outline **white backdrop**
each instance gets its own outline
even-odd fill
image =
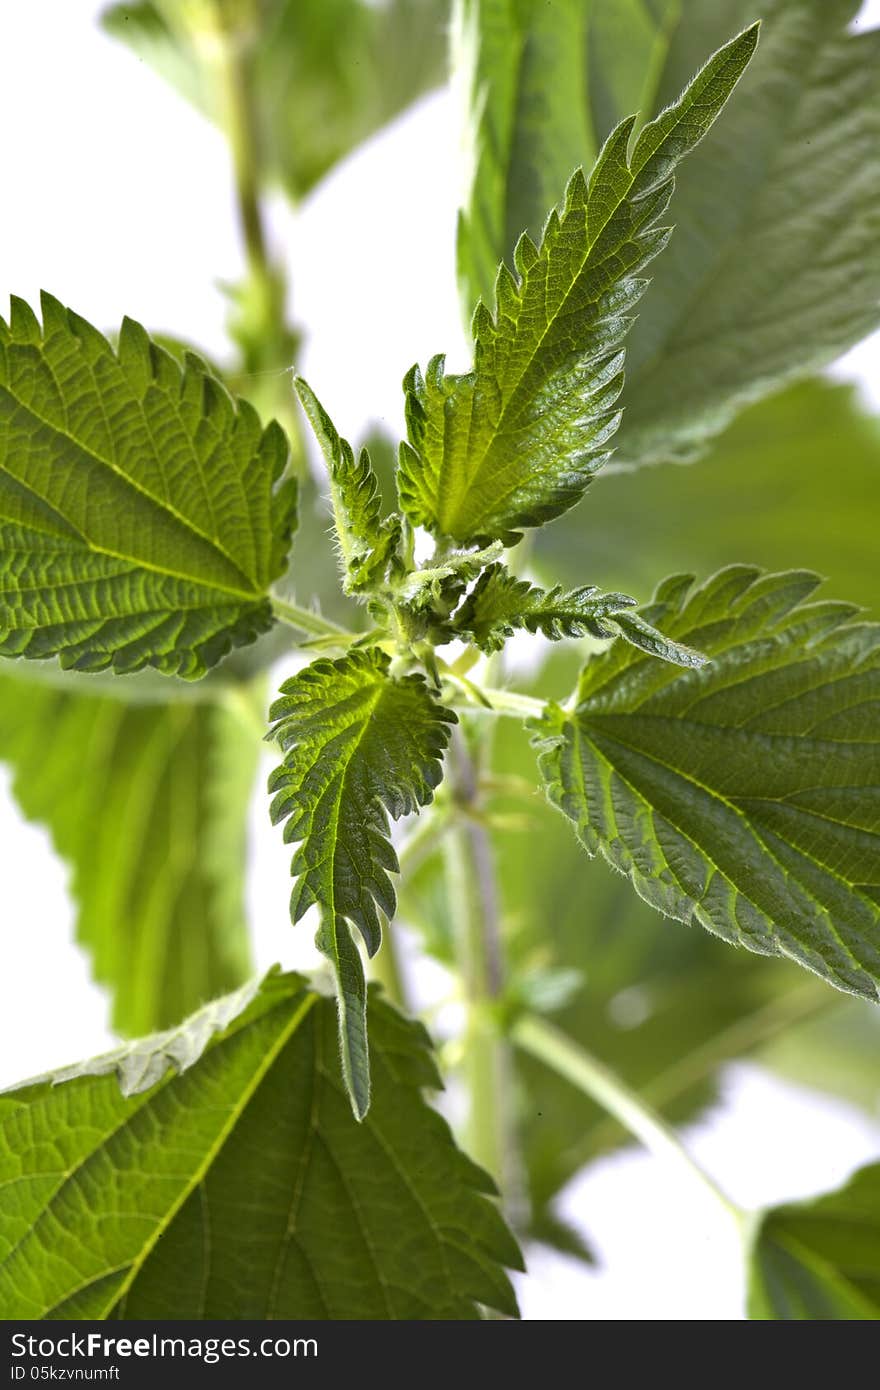
[[[97,30],[95,0],[31,0],[0,7],[4,210],[0,228],[0,288],[34,301],[43,286],[102,328],[115,327],[124,313],[223,355],[225,302],[215,283],[240,275],[226,152],[222,138],[145,67]],[[342,431],[356,437],[371,418],[398,432],[403,427],[399,381],[409,364],[446,348],[453,367],[467,363],[454,286],[453,249],[456,173],[448,96],[432,96],[339,168],[295,218],[280,200],[272,209],[273,240],[293,266],[293,313],[310,334],[303,367]],[[560,1203],[603,1255],[603,1268],[591,1273],[548,1253],[535,1252],[519,1289],[525,1317],[553,1319],[736,1319],[743,1315],[735,1236],[716,1212],[648,1155],[628,1149],[570,1185]],[[22,824],[0,768],[0,875],[3,937],[0,971],[0,1086],[109,1045],[106,998],[89,980],[85,959],[72,942],[67,874],[41,829]],[[880,1126],[853,1109],[779,1083],[747,1065],[727,1072],[722,1104],[687,1135],[694,1151],[737,1201],[756,1205],[831,1187],[861,1163],[880,1156]],[[292,932],[287,919],[288,853],[268,825],[261,795],[252,808],[252,868],[249,894],[260,964],[298,962],[308,950],[307,931]],[[880,404],[877,340],[850,353],[834,373],[861,381],[866,395]],[[859,23],[880,24],[880,0],[868,0]]]

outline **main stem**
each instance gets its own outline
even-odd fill
[[[673,1129],[633,1090],[615,1073],[547,1021],[526,1015],[514,1025],[511,1036],[514,1043],[552,1069],[600,1105],[653,1153],[672,1162],[687,1175],[691,1182],[697,1182],[741,1227],[747,1216],[721,1189],[690,1155]]]
[[[456,809],[445,839],[446,877],[449,909],[452,919],[457,959],[466,1006],[463,1067],[468,1095],[468,1116],[464,1137],[465,1146],[477,1163],[492,1173],[505,1193],[509,1193],[513,1151],[508,1103],[510,1092],[508,1051],[499,1026],[497,1008],[503,984],[503,958],[499,909],[491,844],[485,826],[474,818],[479,798],[477,771],[463,732],[456,730],[450,749],[450,788]]]
[[[304,471],[304,458],[287,370],[292,367],[300,339],[287,320],[287,281],[282,269],[271,257],[261,198],[265,174],[255,96],[254,49],[261,20],[257,4],[244,5],[230,17],[219,4],[215,10],[217,29],[214,46],[216,79],[231,156],[239,226],[244,248],[247,272],[244,284],[237,292],[238,304],[232,334],[240,348],[243,370],[249,379],[249,397],[265,414],[279,416],[293,444],[293,465],[300,474]]]
[[[252,98],[251,70],[251,41],[246,34],[228,30],[223,36],[222,55],[222,82],[225,101],[226,126],[232,159],[239,221],[246,254],[249,274],[256,279],[267,280],[272,276],[259,196],[259,179],[260,161],[256,115]]]

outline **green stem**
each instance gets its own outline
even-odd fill
[[[478,777],[462,732],[456,730],[450,749],[450,792],[461,812],[450,825],[445,840],[446,877],[449,909],[452,919],[457,959],[467,1010],[464,1044],[464,1070],[470,1108],[463,1142],[474,1159],[497,1179],[502,1191],[508,1193],[512,1152],[510,1119],[506,1104],[510,1093],[508,1049],[499,1029],[497,1005],[504,981],[499,912],[491,844],[485,827],[472,817],[478,801]]]
[[[271,595],[271,604],[274,615],[280,620],[302,631],[315,636],[339,638],[341,647],[347,647],[349,642],[357,635],[315,612]]]
[[[232,159],[239,221],[250,275],[257,280],[268,280],[272,277],[259,194],[261,164],[256,115],[252,95],[251,67],[252,59],[252,41],[247,33],[226,30],[223,35],[221,51],[220,74],[225,110],[225,121]]]
[[[481,686],[463,678],[453,670],[449,669],[443,671],[443,678],[464,694],[473,710],[479,712],[523,718],[542,717],[546,709],[546,702],[517,692],[497,688]]]
[[[238,347],[249,399],[263,414],[280,418],[292,444],[292,468],[307,480],[308,472],[288,374],[299,349],[299,335],[288,321],[286,273],[271,255],[260,194],[266,175],[257,111],[254,54],[260,34],[260,6],[252,0],[242,0],[241,5],[228,8],[217,2],[214,8],[215,30],[209,51],[213,54],[218,94],[231,155],[238,221],[245,254],[246,272],[244,283],[233,291],[234,310],[230,320],[230,332]]]
[[[513,1042],[563,1077],[579,1090],[599,1104],[655,1155],[673,1161],[691,1180],[699,1183],[741,1227],[748,1215],[732,1201],[690,1155],[673,1129],[632,1089],[617,1075],[550,1023],[534,1016],[523,1016],[510,1031]]]

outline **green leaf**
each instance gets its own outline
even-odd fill
[[[108,1052],[29,1079],[10,1090],[27,1089],[47,1083],[52,1087],[84,1077],[114,1077],[123,1097],[137,1096],[149,1091],[158,1083],[174,1075],[183,1074],[200,1061],[216,1037],[237,1021],[246,1022],[249,1012],[259,1014],[261,989],[272,997],[280,994],[277,965],[262,979],[258,976],[250,978],[234,991],[211,1000],[176,1026],[121,1045]]]
[[[590,567],[604,586],[648,596],[658,576],[679,567],[698,573],[742,561],[773,569],[805,565],[826,576],[831,597],[854,597],[880,615],[880,568],[877,564],[875,519],[880,471],[880,425],[862,409],[853,386],[816,380],[799,384],[743,412],[710,449],[696,471],[670,464],[631,472],[604,472],[591,492]],[[540,578],[576,584],[584,570],[584,534],[582,520],[574,514],[535,536],[534,563]],[[834,486],[829,488],[829,459],[833,459]]]
[[[676,642],[647,622],[641,614],[623,611],[615,615],[614,621],[622,637],[633,646],[643,652],[664,661],[681,666],[698,669],[705,664],[705,656],[682,643]]]
[[[783,1206],[762,1214],[752,1236],[749,1265],[748,1316],[755,1320],[875,1320],[880,1318],[880,1163],[861,1168],[842,1189],[809,1201]]]
[[[524,234],[514,255],[516,277],[503,265],[496,284],[494,317],[482,303],[474,315],[475,366],[466,376],[446,375],[442,356],[431,361],[425,379],[416,367],[405,380],[409,442],[402,445],[398,484],[403,508],[414,522],[461,542],[518,539],[516,527],[540,525],[573,506],[608,455],[606,446],[621,419],[614,407],[622,385],[622,341],[630,321],[628,314],[646,287],[636,274],[664,247],[670,231],[656,226],[671,197],[674,167],[701,141],[733,89],[757,44],[758,28],[753,26],[719,51],[698,74],[676,104],[643,129],[629,153],[635,117],[622,122],[610,136],[588,181],[578,170],[570,182],[562,209],[549,216],[540,249]]]
[[[421,675],[391,676],[389,657],[378,648],[364,648],[333,661],[317,661],[281,686],[282,697],[270,707],[271,736],[284,751],[284,761],[269,778],[272,823],[285,822],[284,841],[297,844],[291,867],[297,880],[291,900],[291,917],[295,924],[312,905],[317,905],[322,920],[316,943],[333,965],[338,988],[340,1036],[344,1073],[356,1116],[361,1119],[369,1107],[370,1090],[366,1019],[366,989],[361,958],[349,927],[357,927],[371,957],[381,946],[380,910],[392,918],[397,901],[389,874],[398,872],[398,860],[390,842],[388,818],[410,814],[429,803],[442,776],[441,759],[455,715],[434,701]]]
[[[334,1007],[297,976],[271,974],[262,985],[211,1005],[181,1030],[0,1096],[0,1183],[4,1191],[4,1218],[0,1232],[0,1300],[7,1318],[474,1319],[481,1303],[515,1316],[516,1302],[502,1265],[521,1266],[519,1251],[487,1194],[492,1181],[456,1148],[446,1123],[424,1101],[421,1088],[439,1085],[426,1033],[375,996],[371,1001],[374,1075],[373,1109],[363,1125],[353,1124],[339,1068]]]
[[[329,417],[306,382],[298,377],[294,383],[300,400],[312,427],[328,468],[331,501],[345,593],[357,593],[373,589],[385,579],[390,565],[399,551],[401,532],[399,515],[381,518],[382,502],[378,481],[366,448],[361,448],[357,461],[349,442],[339,436]]]
[[[621,460],[638,464],[694,454],[744,405],[793,378],[823,367],[880,323],[880,258],[876,255],[880,217],[880,32],[848,33],[847,23],[859,9],[859,0],[763,0],[762,44],[746,86],[730,105],[711,141],[682,173],[676,196],[676,235],[645,300],[628,346],[624,423],[617,443]],[[685,0],[658,89],[658,104],[670,100],[704,48],[756,13],[752,0],[719,5],[712,0]]]
[[[552,640],[589,634],[599,639],[614,636],[616,631],[611,622],[617,611],[635,605],[636,601],[624,594],[601,594],[594,586],[584,586],[565,594],[559,585],[549,592],[515,577],[500,563],[486,569],[455,615],[455,628],[457,635],[468,638],[488,653],[499,651],[516,630],[526,629],[534,633],[540,632]]]
[[[205,1001],[241,983],[251,967],[244,906],[246,808],[256,769],[257,745],[223,704],[208,701],[138,704],[101,694],[81,678],[62,688],[5,675],[0,676],[0,759],[12,766],[14,795],[25,815],[48,826],[57,851],[71,866],[71,892],[77,906],[76,936],[89,953],[95,978],[111,989],[113,1027],[131,1036],[176,1023]],[[41,923],[24,921],[22,928],[39,933]]]
[[[260,0],[257,28],[250,51],[258,139],[268,179],[280,182],[292,199],[299,200],[342,157],[444,78],[447,1],[434,0]],[[101,18],[106,30],[126,44],[220,127],[225,125],[224,95],[216,58],[217,41],[210,22],[212,6],[181,5],[179,0],[114,4]]]
[[[604,594],[591,585],[564,594],[560,586],[547,592],[513,576],[499,563],[486,570],[455,616],[454,629],[457,635],[467,637],[489,653],[500,650],[518,628],[540,633],[552,640],[589,634],[600,639],[621,636],[639,648],[663,659],[687,666],[700,667],[704,659],[697,653],[671,641],[636,614],[626,613],[637,601],[622,593]]]
[[[460,0],[454,10],[452,55],[466,104],[466,146],[471,158],[457,238],[458,270],[463,307],[468,320],[479,298],[491,304],[499,261],[509,260],[523,230],[538,241],[548,210],[555,205],[574,168],[594,162],[605,135],[631,112],[652,108],[658,68],[663,58],[678,0],[607,0],[603,3],[566,0]],[[735,26],[733,20],[693,59],[692,72],[703,56],[726,39]]]
[[[13,298],[10,326],[0,321],[0,655],[60,658],[62,665],[87,670],[133,671],[150,664],[165,673],[196,678],[234,647],[252,641],[273,623],[267,589],[283,569],[295,516],[295,481],[279,482],[287,460],[287,441],[276,423],[264,430],[251,406],[233,400],[197,358],[189,357],[184,371],[131,320],[123,321],[117,354],[90,324],[44,293],[42,329],[26,303]]]
[[[550,799],[573,821],[588,853],[600,852],[658,910],[760,953],[786,955],[844,989],[876,1000],[880,991],[880,843],[876,822],[880,759],[876,714],[880,698],[880,626],[848,621],[858,612],[846,603],[807,603],[819,580],[804,571],[770,575],[742,565],[725,569],[694,591],[689,576],[664,581],[646,615],[651,624],[706,651],[712,662],[700,671],[678,672],[663,664],[638,658],[620,642],[583,669],[572,714],[552,707],[543,723],[542,773]]]

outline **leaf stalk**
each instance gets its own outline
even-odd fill
[[[272,595],[271,600],[272,611],[277,619],[306,633],[320,637],[334,637],[339,639],[340,647],[344,650],[357,635],[318,613]]]
[[[467,698],[469,707],[472,711],[525,719],[542,717],[546,709],[546,702],[542,700],[510,690],[480,686],[448,669],[442,672],[443,677]]]
[[[525,1014],[513,1026],[510,1036],[515,1045],[540,1061],[598,1104],[617,1120],[654,1155],[675,1164],[691,1181],[698,1184],[743,1228],[749,1215],[736,1205],[690,1154],[674,1130],[619,1076],[548,1021]]]

